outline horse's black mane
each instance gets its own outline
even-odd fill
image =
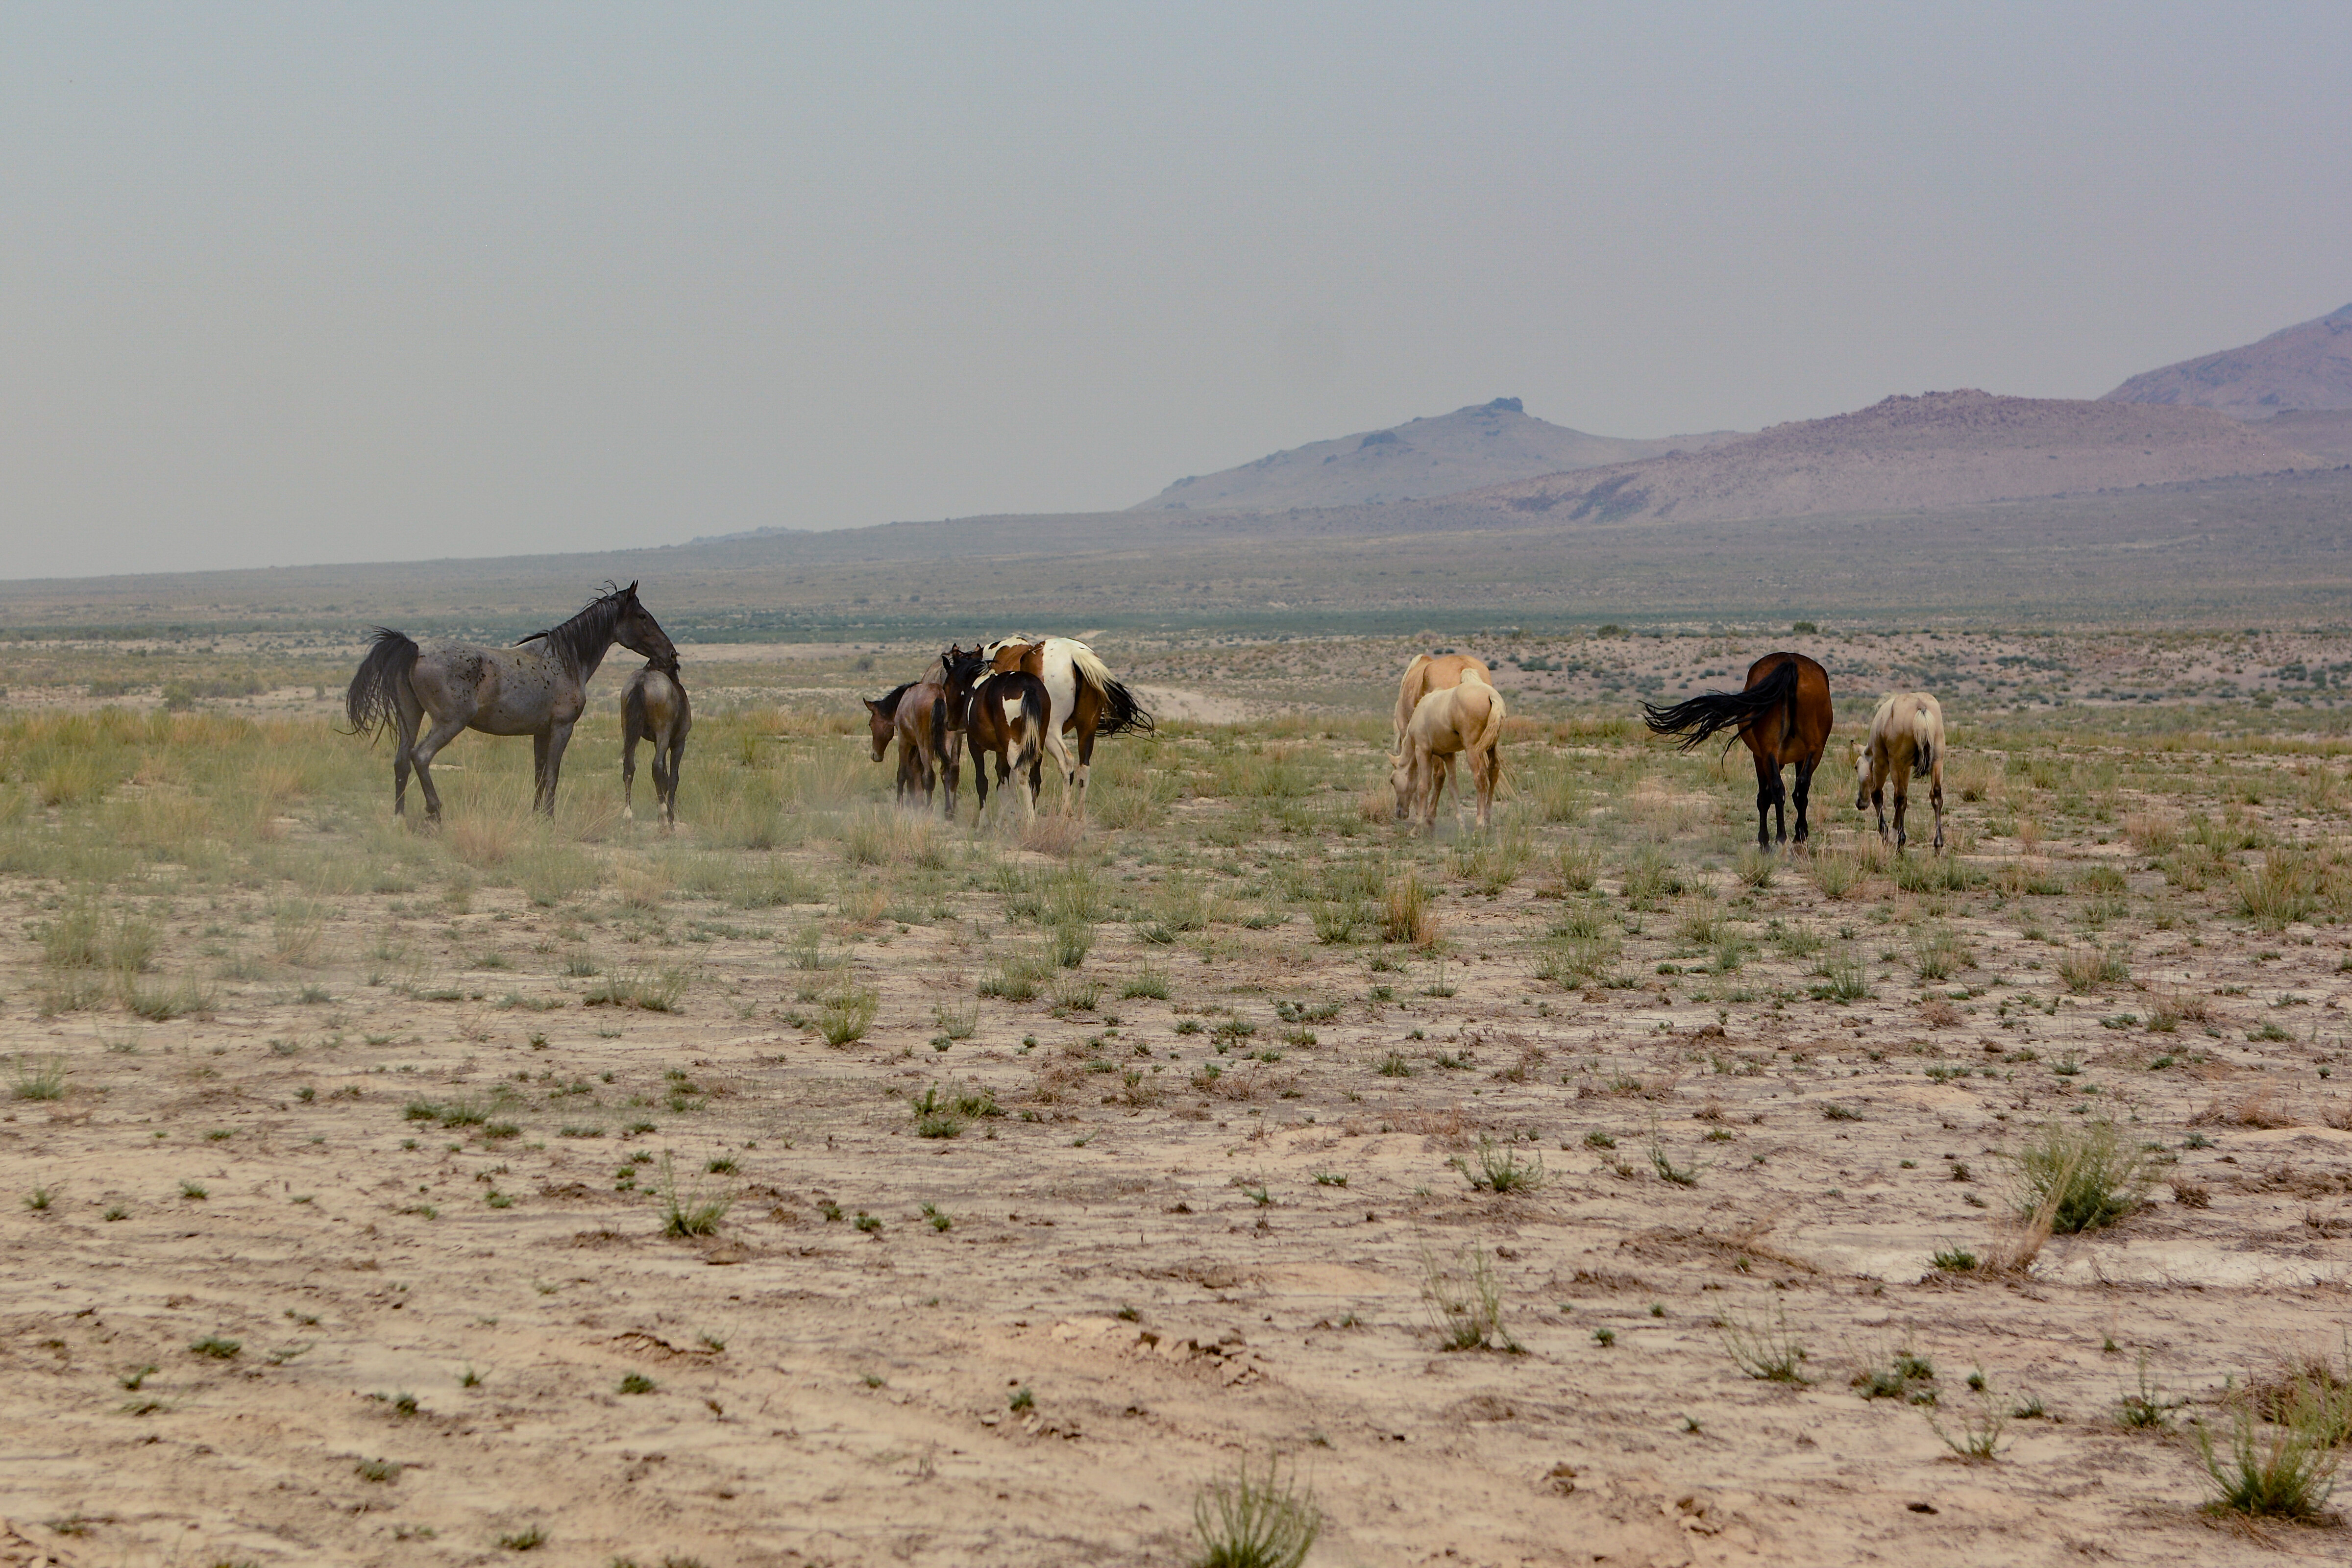
[[[622,614],[622,602],[629,592],[608,580],[604,593],[589,601],[580,611],[564,622],[519,639],[517,646],[541,639],[567,664],[577,669],[592,665],[612,643],[614,627]]]

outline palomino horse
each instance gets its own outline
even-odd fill
[[[1153,718],[1123,683],[1119,682],[1087,646],[1072,638],[1020,637],[1002,639],[981,649],[997,674],[1023,671],[1040,679],[1047,690],[1050,705],[1045,746],[1055,758],[1065,779],[1064,812],[1083,818],[1085,793],[1095,740],[1101,735],[1152,731]],[[1061,735],[1075,731],[1078,738],[1078,754],[1074,762]]]
[[[1440,795],[1453,777],[1455,755],[1467,754],[1475,788],[1477,826],[1482,831],[1489,826],[1493,797],[1502,772],[1499,741],[1507,715],[1503,699],[1490,685],[1473,677],[1422,697],[1404,728],[1400,752],[1391,758],[1399,821],[1417,814],[1426,830],[1433,835]]]
[[[1415,654],[1402,679],[1392,722],[1392,751],[1402,754],[1404,732],[1421,700],[1433,691],[1453,688],[1465,679],[1475,679],[1491,687],[1493,683],[1490,667],[1474,655],[1452,653],[1439,655]],[[1462,820],[1463,800],[1457,790],[1455,798],[1457,829]]]
[[[1908,785],[1915,772],[1928,777],[1936,825],[1932,849],[1939,854],[1945,845],[1942,771],[1946,735],[1938,700],[1927,692],[1896,692],[1885,695],[1875,708],[1866,739],[1856,743],[1854,762],[1857,783],[1856,811],[1876,807],[1878,831],[1883,840],[1890,836],[1884,793],[1891,780],[1894,795],[1893,841],[1899,852],[1905,846]]]
[[[995,757],[997,783],[1019,794],[1025,819],[1034,818],[1051,700],[1041,679],[1019,669],[1000,675],[989,669],[984,654],[951,649],[948,660],[950,701],[962,712],[961,729],[973,761],[977,803],[975,819],[987,809],[989,781],[984,756]]]
[[[1769,849],[1768,821],[1776,828],[1780,843],[1788,842],[1781,768],[1795,766],[1796,842],[1802,845],[1809,837],[1807,808],[1811,777],[1821,760],[1834,721],[1826,671],[1819,663],[1801,654],[1774,651],[1751,664],[1742,693],[1707,692],[1663,710],[1644,703],[1644,721],[1654,733],[1685,736],[1680,749],[1688,752],[1726,728],[1735,728],[1752,753],[1758,780],[1759,848]]]
[[[1414,655],[1402,679],[1393,717],[1392,734],[1394,745],[1401,750],[1404,732],[1421,700],[1433,691],[1453,688],[1468,675],[1491,687],[1493,683],[1490,667],[1475,656],[1465,654]]]
[[[622,694],[624,756],[625,818],[634,819],[632,801],[636,747],[641,738],[652,741],[651,769],[658,805],[667,828],[675,827],[677,790],[683,751],[692,724],[690,703],[677,672],[649,663],[633,676]]]
[[[585,689],[610,647],[619,642],[667,671],[677,669],[677,653],[658,624],[639,602],[635,581],[624,589],[612,586],[568,620],[507,648],[448,643],[425,651],[401,631],[380,627],[347,691],[346,710],[353,732],[393,727],[397,742],[394,763],[395,816],[404,814],[407,778],[413,766],[431,820],[441,816],[441,803],[429,772],[430,762],[462,731],[470,728],[494,735],[532,734],[535,742],[534,807],[551,816],[562,756],[585,704]],[[419,725],[429,713],[434,724],[419,741]]]

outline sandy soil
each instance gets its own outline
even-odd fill
[[[574,905],[536,908],[511,889],[341,898],[317,939],[270,948],[268,897],[230,887],[156,904],[169,971],[219,963],[213,1014],[152,1024],[116,1009],[42,1016],[40,931],[58,894],[13,876],[0,942],[0,1034],[19,1097],[0,1103],[0,1563],[469,1563],[1136,1564],[1187,1562],[1195,1491],[1249,1456],[1286,1455],[1328,1519],[1310,1563],[2340,1562],[2342,1531],[2215,1523],[2189,1423],[2224,1420],[2224,1391],[2310,1352],[2339,1355],[2352,1316],[2352,1100],[2340,1088],[2350,963],[2340,924],[2249,925],[2221,888],[2190,895],[2113,828],[2006,837],[1955,793],[1970,893],[1903,892],[1884,864],[1832,900],[1793,861],[1759,889],[1706,854],[1695,876],[1747,948],[1736,966],[1679,928],[1699,905],[1629,910],[1614,850],[1591,905],[1628,926],[1610,984],[1570,988],[1537,975],[1540,935],[1588,900],[1536,864],[1492,896],[1433,859],[1435,945],[1318,942],[1310,910],[1226,879],[1294,851],[1296,826],[1181,791],[1152,829],[1089,836],[1135,912],[1100,920],[1075,994],[972,998],[1022,928],[985,877],[899,905],[879,897],[746,911],[623,875]],[[1938,1252],[1992,1257],[2008,1234],[2014,1152],[2033,1127],[2108,1119],[2161,1159],[2143,1208],[2007,1276],[1931,1267]],[[1739,824],[1747,788],[1726,774],[1699,789],[1655,777],[1592,808],[1672,847]],[[2273,834],[2332,843],[2341,757],[2236,756]],[[1482,1263],[1500,1288],[1491,1347],[1446,1351],[1432,1292],[1461,1291]],[[829,1047],[813,1026],[837,971],[879,993],[865,1038]],[[1801,1342],[1801,1384],[1747,1376],[1725,1328]],[[2034,1404],[1990,1463],[1963,1463],[1937,1433]],[[1341,802],[1380,771],[1370,745],[1283,740],[1283,759],[1328,752]],[[2086,942],[2123,952],[2130,977],[2070,992],[2057,961]],[[1210,904],[1206,928],[1156,941],[1148,903],[1195,885]],[[1793,931],[1854,955],[1861,999],[1832,1000]],[[1943,926],[1967,951],[1948,981],[1917,979],[1908,933]],[[675,1198],[731,1203],[711,1236],[665,1234],[664,1161]],[[614,978],[682,980],[675,1012],[594,1004]],[[924,1136],[915,1101],[929,1089],[977,1102],[955,1137]],[[1826,784],[1814,801],[1824,848],[1852,854],[1854,816]],[[1470,1179],[1503,1157],[1543,1169],[1534,1189],[1497,1194]],[[1933,1368],[1868,1399],[1855,1382],[1901,1351]],[[827,883],[843,851],[815,839],[780,855]],[[1618,751],[1567,746],[1554,756],[1599,785]],[[601,852],[635,863],[664,842],[642,823]],[[288,818],[283,855],[331,829]],[[2130,1397],[2152,1401],[2153,1427],[2117,1421]],[[2126,791],[2118,810],[2176,810]]]

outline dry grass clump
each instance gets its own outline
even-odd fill
[[[2289,1128],[2304,1124],[2304,1117],[2283,1100],[2277,1085],[2264,1084],[2256,1086],[2225,1107],[2218,1097],[2189,1119],[2190,1125],[2231,1125],[2265,1130]]]
[[[2156,1176],[2147,1152],[2129,1146],[2113,1121],[2100,1121],[2070,1127],[2053,1122],[2042,1128],[2015,1157],[2019,1182],[2013,1202],[2019,1218],[2032,1227],[2046,1223],[2051,1232],[2070,1236],[2114,1225],[2141,1205]]]
[[[1784,1310],[1776,1306],[1769,1318],[1743,1319],[1727,1314],[1717,1324],[1727,1352],[1744,1373],[1759,1380],[1801,1385],[1811,1381],[1802,1372],[1809,1352],[1788,1324]]]
[[[1381,908],[1381,930],[1385,940],[1425,948],[1436,942],[1437,924],[1429,908],[1431,895],[1415,872],[1409,870],[1402,876],[1391,879],[1386,885]]]
[[[1509,1353],[1522,1353],[1521,1348],[1502,1327],[1502,1286],[1482,1247],[1469,1248],[1466,1271],[1458,1275],[1439,1265],[1425,1247],[1423,1251],[1423,1298],[1441,1343],[1448,1351],[1497,1350]]]
[[[2319,906],[2325,867],[2310,853],[2283,846],[2272,847],[2260,867],[2238,874],[2232,883],[2241,911],[2264,931],[2274,931],[2309,918]]]
[[[2068,949],[2060,955],[2057,963],[2058,975],[2070,991],[2079,994],[2092,993],[2108,985],[2120,984],[2129,979],[2127,955],[2122,947],[2086,946]]]
[[[1254,1476],[1248,1458],[1243,1458],[1236,1481],[1213,1480],[1195,1498],[1194,1530],[1202,1550],[1190,1560],[1191,1568],[1298,1568],[1320,1534],[1324,1519],[1310,1491],[1302,1491],[1280,1471],[1279,1460],[1270,1455],[1263,1477]]]
[[[2267,1421],[2252,1396],[2233,1399],[2230,1429],[2219,1444],[2203,1421],[2196,1426],[2196,1442],[2214,1495],[2210,1507],[2216,1511],[2300,1521],[2321,1521],[2336,1483],[2344,1418],[2343,1402],[2330,1389],[2299,1382],[2270,1403]]]

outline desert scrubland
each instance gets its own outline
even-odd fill
[[[1323,1521],[1309,1563],[2333,1561],[2342,1533],[2277,1511],[2322,1494],[2351,1420],[2352,1099],[2344,1010],[2352,894],[2341,638],[2322,632],[1847,631],[1475,638],[1514,705],[1496,829],[1417,837],[1388,814],[1385,708],[1408,641],[1108,636],[1097,647],[1176,719],[1100,747],[1085,829],[1004,807],[948,825],[894,805],[853,700],[916,672],[917,644],[683,648],[698,710],[675,835],[621,811],[614,662],[571,753],[554,824],[529,820],[529,747],[467,735],[444,756],[439,829],[391,820],[387,752],[332,729],[343,643],[16,641],[0,647],[0,1071],[4,1561],[87,1563],[1179,1563],[1198,1558],[1195,1503],[1248,1470]],[[1758,855],[1747,757],[1673,753],[1633,721],[1633,700],[1736,682],[1748,658],[1793,642],[1831,665],[1841,714],[1805,853]],[[1878,689],[1900,682],[1945,696],[1950,853],[1888,850],[1854,811],[1846,752]],[[2208,1508],[2252,1470],[2270,1514]]]

